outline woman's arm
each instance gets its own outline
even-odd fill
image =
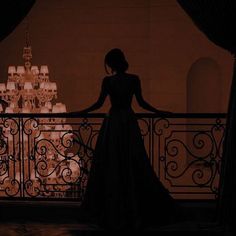
[[[144,99],[142,95],[141,83],[139,78],[137,78],[136,83],[135,90],[135,94],[137,101],[139,105],[140,106],[146,110],[157,113],[162,114],[160,115],[167,114],[171,114],[171,112],[170,112],[159,110],[152,106],[147,102]]]
[[[101,108],[105,100],[108,93],[107,92],[106,80],[108,79],[104,78],[102,84],[100,94],[98,100],[92,105],[85,109],[78,111],[74,112],[70,112],[74,114],[81,113],[85,113],[93,111],[98,109]]]

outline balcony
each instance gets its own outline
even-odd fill
[[[0,125],[0,203],[6,218],[13,218],[8,209],[20,209],[15,217],[21,218],[23,214],[27,218],[28,212],[25,207],[37,213],[29,217],[41,218],[45,213],[42,206],[52,209],[52,213],[48,213],[48,217],[53,214],[63,216],[69,216],[75,207],[79,208],[86,186],[96,141],[102,121],[106,114],[99,114],[73,115],[64,113],[59,115],[53,114],[1,114]],[[208,221],[212,222],[216,213],[221,161],[226,119],[226,114],[192,114],[178,113],[162,118],[150,113],[139,113],[137,116],[145,145],[151,164],[160,180],[166,187],[174,198],[194,213],[193,220]]]

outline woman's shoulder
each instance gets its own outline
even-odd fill
[[[127,73],[126,76],[127,74],[127,78],[135,80],[139,80],[139,76],[135,74],[133,74]]]

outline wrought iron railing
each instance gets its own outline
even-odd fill
[[[93,159],[93,152],[101,124],[105,114],[72,115],[67,112],[58,116],[54,114],[0,114],[0,198],[5,199],[9,198],[32,199],[63,199],[81,201],[87,184],[91,163]],[[152,166],[161,181],[175,198],[186,199],[211,199],[217,197],[224,135],[225,129],[226,114],[172,114],[165,118],[161,118],[154,114],[140,112],[137,116],[147,152]]]

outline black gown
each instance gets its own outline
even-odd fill
[[[87,187],[83,202],[81,208],[84,216],[92,222],[97,224],[107,229],[137,229],[153,225],[161,225],[171,223],[175,220],[177,208],[173,199],[157,177],[151,166],[145,149],[137,119],[134,112],[131,107],[132,98],[134,94],[140,103],[142,99],[140,81],[136,75],[124,74],[122,75],[116,75],[104,78],[100,96],[95,106],[101,105],[104,101],[106,96],[109,94],[112,106],[102,124],[98,137],[95,149],[94,156]]]

